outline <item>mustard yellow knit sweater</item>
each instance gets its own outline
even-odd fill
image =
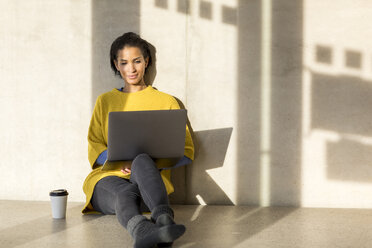
[[[116,176],[129,179],[131,175],[124,175],[120,170],[116,171],[101,171],[101,166],[97,166],[95,162],[98,157],[103,151],[107,149],[108,119],[108,113],[114,111],[130,111],[153,110],[157,110],[180,109],[179,105],[175,98],[170,95],[159,91],[150,86],[138,92],[130,93],[122,92],[116,89],[101,95],[97,98],[90,124],[88,134],[88,157],[92,170],[84,181],[83,190],[86,196],[86,202],[82,212],[84,213],[95,212],[90,202],[96,183],[101,179],[108,176]],[[185,151],[184,155],[193,160],[194,158],[194,148],[192,139],[188,127],[186,127],[185,147]],[[166,187],[168,194],[172,193],[174,190],[172,183],[170,181],[170,170],[163,170],[161,173],[162,178]],[[156,161],[159,168],[167,166],[166,161],[161,160]]]

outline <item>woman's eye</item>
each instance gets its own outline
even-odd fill
[[[122,62],[121,65],[126,65],[128,63]]]
[[[139,60],[134,62],[138,64],[142,62]]]

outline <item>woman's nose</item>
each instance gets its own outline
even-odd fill
[[[128,67],[129,72],[135,72],[136,71],[135,67],[133,63],[129,63],[127,69]]]

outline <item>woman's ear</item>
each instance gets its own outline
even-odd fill
[[[147,68],[149,62],[149,58],[148,56],[145,60],[145,68]]]
[[[117,60],[114,60],[115,68],[116,66],[117,71],[120,71],[119,68]]]

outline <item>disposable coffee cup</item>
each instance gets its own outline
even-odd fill
[[[67,198],[68,194],[67,190],[63,189],[57,189],[59,190],[54,190],[49,193],[51,200],[52,215],[54,219],[62,219],[66,217]]]

